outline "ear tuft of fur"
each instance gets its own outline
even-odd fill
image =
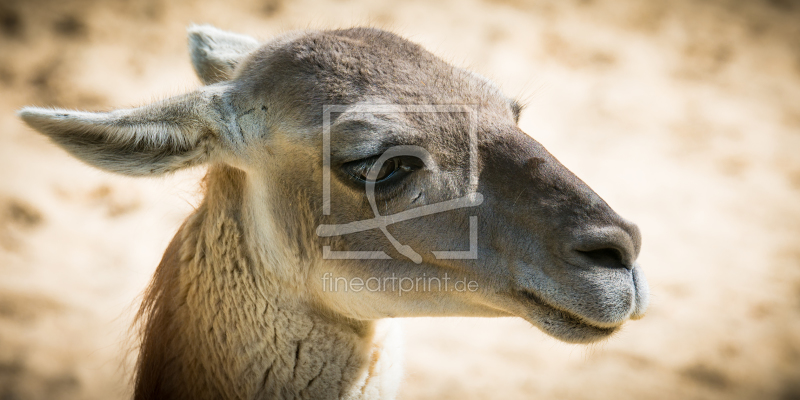
[[[210,25],[193,25],[187,29],[189,41],[190,56],[196,73],[203,83],[207,85],[231,79],[235,66],[251,52],[259,47],[258,40],[248,36],[221,30]]]

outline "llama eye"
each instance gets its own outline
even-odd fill
[[[401,178],[418,169],[422,168],[425,165],[418,158],[409,156],[402,156],[389,159],[384,162],[375,180],[376,183],[380,183]],[[359,160],[345,164],[343,168],[348,174],[356,180],[363,183],[367,181],[367,176],[377,160],[377,156],[369,159]]]

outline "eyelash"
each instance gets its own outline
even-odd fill
[[[375,182],[378,185],[403,178],[413,172],[424,167],[422,160],[412,156],[400,156],[389,159],[384,162],[382,167]],[[342,168],[344,172],[356,181],[363,184],[366,183],[366,179],[367,175],[379,157],[372,157],[365,159],[359,160],[343,164]]]

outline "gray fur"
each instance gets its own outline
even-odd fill
[[[209,162],[213,147],[217,146],[224,130],[224,116],[219,115],[220,87],[206,87],[197,91],[138,108],[117,110],[112,112],[98,113],[28,107],[22,109],[17,113],[27,124],[41,132],[76,157],[89,164],[110,172],[134,176],[158,175],[184,168]]]
[[[241,60],[260,45],[257,40],[247,36],[221,30],[209,25],[193,25],[188,30],[190,53],[193,66],[198,76],[204,84],[208,85],[229,79],[233,71]]]

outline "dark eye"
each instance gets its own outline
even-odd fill
[[[424,163],[418,158],[411,156],[400,156],[386,160],[383,164],[375,180],[376,184],[392,180],[401,178],[416,170],[424,167]],[[377,156],[372,158],[350,162],[343,165],[344,171],[353,178],[363,183],[367,181],[367,177],[374,164],[377,160]]]

